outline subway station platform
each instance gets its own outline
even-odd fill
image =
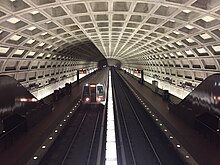
[[[81,84],[77,86],[75,82],[74,86],[70,95],[67,95],[62,98],[54,103],[54,109],[52,113],[46,116],[35,126],[29,130],[25,133],[19,136],[18,139],[14,139],[12,143],[10,145],[9,144],[5,150],[1,151],[0,156],[0,164],[3,165],[24,165],[31,158],[32,158],[35,152],[48,136],[48,134],[52,131],[53,131],[56,126],[62,119],[65,115],[77,102],[80,98],[81,90],[82,89]]]
[[[120,71],[120,73],[129,83],[132,87],[134,89],[139,93],[145,98],[144,102],[147,102],[151,104],[153,108],[152,111],[154,111],[157,116],[161,119],[168,129],[173,135],[180,143],[193,157],[200,165],[215,165],[219,164],[220,160],[220,148],[217,148],[216,144],[213,142],[207,137],[205,137],[197,131],[190,126],[180,118],[168,110],[168,101],[164,100],[161,95],[155,93],[149,88],[145,85],[139,83],[138,81],[139,79],[128,73],[126,73],[122,71]]]
[[[132,87],[141,94],[144,99],[143,101],[152,105],[152,109],[163,122],[176,139],[177,138],[180,143],[193,157],[199,164],[204,165],[215,165],[219,164],[220,160],[220,149],[216,147],[216,145],[207,138],[206,138],[184,122],[184,121],[174,114],[168,111],[168,101],[164,100],[160,95],[153,92],[146,86],[139,83],[137,78],[134,77],[128,73],[121,71],[121,75],[127,80]],[[72,93],[65,96],[54,104],[54,110],[51,115],[46,116],[43,120],[30,130],[26,133],[21,136],[17,139],[15,139],[12,145],[8,146],[6,150],[1,151],[0,158],[0,165],[23,165],[31,158],[32,158],[36,150],[43,142],[48,136],[48,132],[52,131],[67,112],[70,109],[76,104],[80,97],[81,89],[81,84],[79,85],[75,85],[72,89]]]
[[[63,119],[79,102],[81,98],[81,94],[82,88],[85,83],[94,82],[94,83],[99,82],[102,80],[107,71],[103,70],[98,72],[98,74],[95,72],[87,75],[79,80],[79,82],[76,81],[72,83],[71,93],[67,94],[66,92],[65,94],[61,92],[63,89],[59,89],[61,93],[58,100],[54,101],[53,94],[43,99],[44,102],[52,102],[53,106],[53,111],[49,114],[43,117],[43,119],[36,124],[36,125],[32,127],[26,132],[17,137],[10,140],[7,144],[4,149],[0,151],[0,165],[23,165],[29,163],[31,159],[33,159],[36,152],[39,148],[55,129],[60,123]]]

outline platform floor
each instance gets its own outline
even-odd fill
[[[184,147],[194,158],[198,163],[200,165],[219,165],[220,163],[220,148],[217,148],[215,144],[210,142],[208,138],[206,138],[191,127],[187,124],[180,118],[171,112],[168,111],[168,101],[163,100],[161,96],[153,92],[146,86],[139,83],[138,84],[138,80],[133,77],[128,73],[125,73],[121,71],[121,75],[140,93],[141,93],[148,103],[149,102],[154,108],[154,109],[158,115],[163,121],[166,126],[173,134]]]
[[[14,143],[5,150],[0,153],[0,164],[3,165],[23,165],[32,157],[36,150],[43,142],[48,136],[48,133],[50,133],[70,108],[72,106],[77,102],[77,98],[79,97],[81,92],[81,86],[77,86],[73,88],[71,95],[68,95],[64,97],[60,100],[55,103],[54,106],[54,111],[50,114],[44,117],[44,119],[30,130],[26,133],[22,135],[17,139],[14,142]]]

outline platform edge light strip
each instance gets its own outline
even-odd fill
[[[112,89],[111,75],[111,71],[109,71],[109,82],[108,97],[108,101],[107,118],[107,133],[106,148],[106,152],[105,165],[117,165],[117,156],[116,147],[115,132],[114,117],[113,106]]]

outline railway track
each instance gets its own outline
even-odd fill
[[[123,165],[127,164],[131,165],[154,164],[162,165],[160,164],[179,165],[184,164],[177,153],[175,151],[170,144],[168,140],[153,121],[150,116],[146,113],[144,108],[138,101],[133,94],[115,71],[113,69],[113,93],[116,118],[117,123],[116,124],[117,130],[116,134],[118,153],[118,163]]]
[[[98,151],[100,134],[102,117],[104,106],[100,104],[101,105],[80,105],[76,112],[72,117],[69,122],[54,143],[47,153],[44,157],[39,164],[41,165],[68,164],[86,164],[84,165],[96,164],[97,155]]]

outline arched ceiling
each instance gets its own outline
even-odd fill
[[[29,73],[38,69],[42,70],[44,77],[48,71],[50,76],[54,68],[61,67],[64,71],[58,73],[65,73],[73,71],[78,66],[93,66],[100,60],[104,58],[119,59],[124,67],[134,67],[147,70],[151,74],[170,76],[195,81],[201,81],[209,75],[219,71],[220,67],[220,0],[1,0],[0,7],[0,70],[1,74],[10,74],[18,79],[23,76],[25,81],[29,81]],[[38,72],[36,70],[35,77],[37,78]]]

